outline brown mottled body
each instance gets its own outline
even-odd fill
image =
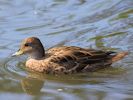
[[[23,52],[22,54],[26,53],[29,54],[30,58],[26,63],[27,68],[34,71],[48,73],[69,73],[86,72],[93,71],[107,67],[111,65],[112,63],[117,61],[121,59],[128,54],[126,53],[128,52],[115,53],[115,52],[96,50],[92,49],[88,49],[72,46],[64,46],[52,48],[50,49],[46,52],[44,52],[44,49],[39,39],[35,37],[31,37],[29,38],[24,40],[19,51]]]

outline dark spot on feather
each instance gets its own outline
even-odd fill
[[[85,54],[81,52],[74,52],[73,54],[76,56],[85,56]]]
[[[113,54],[117,52],[111,51],[109,51],[105,53],[108,55]]]
[[[56,58],[52,58],[51,61],[52,62],[57,62],[57,59]]]
[[[74,58],[70,56],[64,56],[69,60],[74,60]]]
[[[62,63],[67,62],[69,61],[65,58],[60,58],[60,61],[58,62]]]

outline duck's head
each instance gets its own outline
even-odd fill
[[[23,40],[19,49],[16,53],[13,54],[13,56],[16,56],[24,54],[28,54],[31,58],[38,59],[42,58],[46,55],[45,54],[44,48],[40,40],[36,37],[31,37],[27,38]]]

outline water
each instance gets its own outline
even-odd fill
[[[132,54],[133,46],[133,1],[131,0],[0,0],[0,99],[5,100],[69,100],[133,100],[133,61],[133,52]],[[31,36],[35,36],[39,37],[45,46],[46,49],[58,45],[71,45],[83,47],[91,47],[105,50],[124,51],[130,51],[130,54],[126,58],[119,62],[112,65],[113,67],[96,72],[92,73],[71,75],[58,76],[48,75],[44,75],[37,73],[31,73],[27,72],[25,68],[24,63],[26,59],[24,56],[15,58],[11,58],[11,54],[15,52],[18,48],[22,39]]]

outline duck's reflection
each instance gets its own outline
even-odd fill
[[[33,76],[34,75],[29,74],[28,76],[21,80],[22,90],[23,88],[24,92],[26,92],[28,94],[32,95],[36,95],[41,94],[41,88],[43,87],[44,81],[45,80],[42,80]]]
[[[28,73],[28,75],[24,78],[21,80],[21,84],[22,88],[24,91],[26,93],[30,95],[39,95],[44,93],[42,92],[41,91],[41,87],[42,89],[45,82],[45,80],[49,80],[54,82],[58,82],[72,85],[75,84],[73,85],[80,84],[91,83],[91,84],[100,83],[95,81],[94,83],[94,79],[93,82],[91,82],[92,80],[88,81],[89,80],[84,80],[83,77],[85,75],[81,75],[80,78],[81,76],[83,80],[79,79],[79,74],[77,77],[77,75],[73,76],[75,75],[68,76],[70,75],[67,76],[67,75],[58,76],[48,75],[45,74],[45,75],[41,73]]]
[[[24,91],[26,93],[30,95],[37,95],[46,94],[40,89],[42,89],[46,79],[48,82],[50,79],[50,82],[65,84],[74,86],[76,85],[80,85],[89,84],[93,85],[97,84],[96,85],[104,83],[108,80],[105,80],[110,77],[115,78],[117,78],[119,74],[121,78],[121,74],[126,72],[124,71],[126,70],[122,70],[121,68],[115,68],[111,67],[107,69],[106,69],[102,71],[102,70],[98,72],[90,73],[83,73],[71,75],[56,75],[58,76],[44,74],[42,73],[37,73],[29,72],[27,76],[21,80],[21,84],[22,88]],[[117,76],[117,77],[115,76],[116,74]],[[59,85],[58,87],[60,87]]]

